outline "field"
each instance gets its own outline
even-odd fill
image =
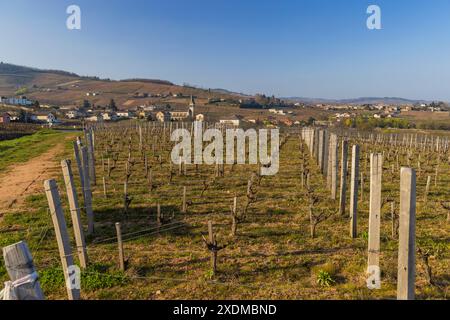
[[[360,168],[363,178],[363,187],[358,196],[358,231],[355,239],[350,237],[348,207],[350,194],[347,186],[345,214],[339,214],[339,199],[331,200],[326,178],[320,171],[299,131],[291,130],[282,132],[279,173],[274,176],[258,176],[259,165],[182,166],[171,164],[169,130],[150,123],[131,123],[114,126],[95,128],[96,185],[92,188],[95,232],[86,236],[89,265],[82,273],[81,299],[395,299],[397,287],[398,237],[396,229],[400,188],[400,166],[408,166],[417,170],[416,264],[416,299],[448,299],[450,283],[450,236],[449,211],[443,207],[450,201],[450,165],[449,148],[435,151],[435,144],[420,139],[431,134],[419,135],[419,144],[408,143],[413,134],[396,136],[398,144],[392,144],[392,134],[364,135],[346,132],[339,133],[339,142],[344,135],[349,140],[350,152],[353,144],[360,145]],[[67,295],[54,230],[43,186],[41,191],[28,197],[24,205],[12,210],[5,210],[0,223],[0,248],[25,239],[30,248],[47,299],[66,299]],[[382,200],[380,245],[381,290],[368,290],[366,284],[368,243],[370,153],[383,153]],[[13,170],[15,162],[31,159],[63,136],[72,141],[74,134],[44,132],[0,145],[2,171]],[[63,152],[54,159],[56,168],[60,159],[71,159],[80,204],[83,198],[72,145],[66,140]],[[74,234],[61,170],[56,169],[51,173],[57,182],[71,238]],[[208,221],[211,221],[219,248],[216,273],[211,266],[211,254],[202,237],[208,238]],[[120,271],[115,222],[121,223],[126,269]],[[232,207],[236,196],[237,231],[232,235]],[[2,258],[0,258],[0,282],[8,279]],[[81,209],[84,227],[88,224],[84,203]],[[317,217],[314,238],[311,234],[312,216]],[[78,261],[75,248],[75,239],[71,239],[74,260]],[[426,195],[428,176],[432,182]],[[14,150],[15,145],[20,145],[21,154]],[[46,141],[38,145],[34,148],[35,141]],[[158,220],[158,203],[162,214]],[[183,202],[183,187],[187,195]],[[349,173],[345,178],[349,187]],[[6,145],[11,145],[9,154]]]

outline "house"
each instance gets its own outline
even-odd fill
[[[104,121],[116,121],[117,119],[117,115],[115,113],[111,112],[105,112],[100,115],[102,116]]]
[[[284,111],[282,110],[273,109],[269,109],[269,112],[272,113],[281,115],[285,115]]]
[[[165,111],[161,111],[157,113],[156,116],[157,121],[162,122],[167,122],[171,121],[171,114],[169,112]]]
[[[220,119],[220,124],[227,126],[232,126],[239,127],[240,123],[240,120],[238,119],[222,119],[221,121]]]
[[[69,119],[76,119],[80,117],[80,113],[76,110],[72,110],[66,113],[66,117]]]
[[[3,113],[0,117],[0,123],[6,124],[11,122],[11,117],[9,113]]]
[[[183,121],[188,119],[189,117],[189,112],[185,111],[170,111],[170,121]]]
[[[102,115],[98,114],[97,115],[93,115],[89,117],[87,117],[86,116],[85,121],[92,122],[102,122],[103,120],[103,119]]]
[[[45,122],[49,124],[52,124],[57,122],[57,120],[56,116],[51,113],[43,113],[45,114],[32,115],[31,118],[32,121],[41,122]]]
[[[4,104],[11,105],[30,106],[33,104],[33,101],[32,101],[28,99],[24,96],[23,96],[19,98],[12,97],[14,98],[11,98],[1,97],[0,102]]]
[[[143,105],[144,106],[140,106],[140,110],[141,109],[144,111],[153,111],[157,108],[153,105],[149,106]]]
[[[131,118],[132,116],[131,112],[129,111],[121,111],[117,112],[117,117],[120,118]]]
[[[141,119],[149,119],[151,117],[151,113],[147,111],[143,110],[138,113],[138,118]]]

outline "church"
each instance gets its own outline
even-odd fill
[[[196,120],[195,111],[195,101],[193,96],[191,96],[189,105],[187,111],[161,111],[156,114],[156,119],[161,122],[176,121],[194,121]]]

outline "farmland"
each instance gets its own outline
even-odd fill
[[[172,146],[169,126],[138,122],[130,122],[117,125],[93,127],[92,148],[95,160],[95,180],[91,179],[93,218],[92,233],[73,149],[74,134],[69,134],[62,153],[54,159],[56,169],[51,173],[58,187],[69,232],[72,250],[70,256],[79,264],[74,235],[74,227],[62,172],[57,168],[61,159],[70,159],[73,173],[83,228],[86,235],[87,267],[82,270],[81,299],[395,299],[397,295],[399,236],[400,167],[413,167],[417,174],[415,243],[417,248],[415,290],[418,299],[448,299],[450,259],[448,210],[450,177],[450,164],[448,140],[438,140],[431,134],[399,133],[367,134],[344,130],[337,133],[339,170],[343,137],[349,142],[349,171],[344,178],[347,185],[345,213],[339,214],[339,197],[332,199],[328,180],[300,129],[282,130],[281,136],[279,173],[273,176],[259,176],[259,165],[181,165],[170,162]],[[67,294],[48,200],[43,185],[41,191],[28,197],[24,205],[5,210],[1,222],[0,246],[6,246],[25,239],[30,248],[45,296],[49,299],[67,299]],[[379,153],[383,156],[382,171],[379,265],[381,272],[381,289],[371,291],[366,286],[369,230],[370,153]],[[360,149],[357,230],[354,239],[349,234],[351,146],[358,143]],[[116,225],[120,222],[124,260],[119,262]],[[8,280],[4,261],[0,259],[0,281]],[[62,137],[51,133],[46,140],[51,144]],[[91,146],[87,135],[80,133],[83,145]],[[217,248],[217,271],[210,263]],[[12,170],[14,162],[7,162],[4,170]],[[208,228],[208,222],[212,226],[213,243]],[[238,218],[232,231],[233,215]],[[29,149],[30,155],[23,158],[31,158],[35,151]]]

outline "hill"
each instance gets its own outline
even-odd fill
[[[186,99],[192,95],[196,97],[199,104],[206,104],[209,98],[240,99],[242,95],[224,91],[216,91],[184,86],[180,86],[168,81],[153,79],[127,79],[117,81],[95,77],[82,76],[68,71],[39,69],[4,63],[0,63],[0,96],[14,96],[16,91],[20,88],[25,88],[26,95],[31,99],[38,100],[41,104],[62,105],[81,105],[85,99],[96,105],[107,105],[113,98],[119,107],[130,108],[139,105],[159,103],[186,104]]]

